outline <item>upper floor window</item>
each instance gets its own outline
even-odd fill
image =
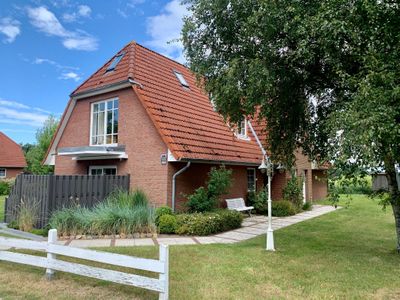
[[[247,122],[246,118],[243,118],[237,125],[237,129],[236,133],[238,137],[239,138],[243,139],[247,139],[248,138],[247,131]]]
[[[91,145],[109,145],[118,143],[118,119],[119,115],[118,111],[119,103],[118,98],[109,100],[98,102],[92,104],[92,108],[91,141],[90,139]]]
[[[124,53],[123,53],[119,55],[114,57],[114,58],[107,68],[106,71],[107,72],[114,70],[123,57],[124,55]]]
[[[4,168],[0,168],[0,178],[5,178],[6,176],[6,169]]]
[[[186,80],[183,75],[184,74],[179,73],[181,72],[175,71],[174,70],[175,75],[179,81],[181,85],[187,88],[189,88],[189,86]]]

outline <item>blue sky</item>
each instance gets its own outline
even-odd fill
[[[67,0],[32,0],[30,1],[0,1],[0,130],[19,143],[34,142],[36,131],[50,113],[60,117],[65,107],[70,93],[84,80],[94,72],[128,42],[134,40],[156,51],[183,63],[182,46],[180,42],[168,43],[179,38],[183,15],[188,13],[178,0],[167,1],[157,0],[93,1]]]

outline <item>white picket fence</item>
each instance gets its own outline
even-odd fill
[[[43,257],[18,253],[7,251],[0,251],[0,261],[6,261],[38,267],[46,268],[46,275],[48,279],[52,279],[55,271],[61,271],[98,279],[142,288],[154,291],[159,292],[159,299],[168,300],[169,288],[169,247],[165,245],[159,245],[159,260],[142,258],[78,248],[56,244],[57,238],[57,230],[51,229],[48,236],[48,242],[39,242],[35,241],[0,237],[0,247],[35,250],[47,252],[47,257]],[[60,255],[113,265],[158,273],[160,278],[154,278],[137,275],[75,263],[64,261],[57,259],[56,255]]]

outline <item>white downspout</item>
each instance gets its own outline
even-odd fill
[[[172,201],[171,205],[172,207],[172,211],[175,212],[175,208],[176,188],[176,177],[185,171],[190,167],[191,163],[190,161],[189,161],[186,166],[179,170],[173,175],[172,182]]]

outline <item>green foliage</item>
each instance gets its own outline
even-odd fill
[[[225,166],[222,166],[218,169],[213,167],[208,174],[207,188],[203,187],[196,189],[194,193],[188,196],[187,206],[188,206],[190,212],[204,212],[209,211],[217,207],[218,201],[222,195],[227,193],[232,184],[232,170],[226,169]]]
[[[330,186],[332,188],[336,188],[337,192],[340,194],[371,194],[372,192],[372,187],[371,176],[365,177],[357,177],[351,176],[353,177],[349,178],[344,177],[333,180],[333,183],[334,187]]]
[[[268,198],[267,190],[261,190],[260,192],[256,194],[254,204],[253,203],[254,208],[258,214],[266,214],[268,210],[268,206],[267,202]]]
[[[14,184],[15,180],[13,179],[3,179],[1,180],[0,181],[0,196],[5,195],[9,195],[10,192]]]
[[[161,216],[160,215],[158,227],[161,234],[171,234],[175,233],[178,227],[177,219],[175,215],[167,214],[165,214]]]
[[[197,188],[193,194],[188,196],[187,206],[188,206],[190,212],[203,212],[212,210],[216,205],[216,199],[212,197],[209,197],[206,188],[203,187]]]
[[[241,213],[234,211],[223,210],[219,210],[215,212],[202,213],[186,214],[179,214],[176,216],[178,224],[178,228],[176,229],[176,233],[182,235],[201,235],[199,236],[209,235],[229,230],[235,229],[240,227],[243,219],[243,217]]]
[[[296,175],[292,172],[291,178],[288,180],[283,190],[283,195],[284,199],[289,201],[293,203],[296,208],[301,208],[301,207],[303,203],[302,184],[302,180],[300,177],[294,176]]]
[[[56,228],[60,235],[74,235],[81,234],[104,235],[121,234],[146,233],[154,233],[156,229],[155,224],[155,217],[154,210],[149,207],[146,195],[140,191],[134,191],[130,194],[121,191],[117,191],[109,196],[105,201],[99,203],[91,209],[85,208],[78,205],[68,208],[64,208],[53,213],[49,222],[52,228]]]
[[[155,212],[155,223],[158,227],[159,223],[159,221],[161,217],[161,216],[166,215],[173,215],[173,212],[171,208],[167,206],[160,206],[162,207],[158,207]]]
[[[281,201],[273,201],[272,204],[272,215],[278,217],[282,217],[295,215],[297,211],[297,210],[293,203],[289,201],[283,200],[279,200]]]
[[[42,165],[42,162],[44,158],[53,136],[55,133],[59,122],[54,116],[50,116],[45,122],[42,128],[38,129],[36,133],[36,143],[34,146],[30,145],[23,147],[25,153],[25,157],[28,165],[27,171],[35,174],[40,174],[40,175],[52,173],[53,171],[53,166]]]
[[[312,210],[313,204],[310,202],[305,202],[302,207],[303,212],[304,211],[308,211]]]

